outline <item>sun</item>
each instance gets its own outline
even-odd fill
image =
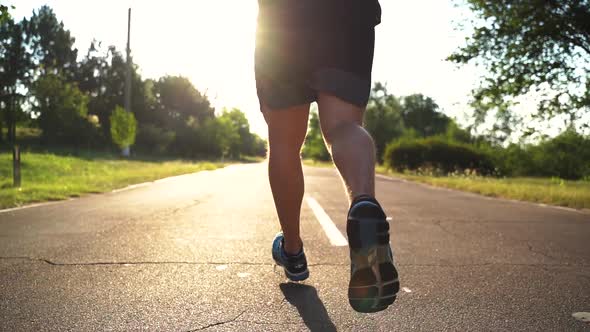
[[[141,63],[147,77],[159,77],[163,75],[182,75],[188,77],[201,92],[206,93],[216,108],[229,107],[240,107],[244,112],[252,114],[259,112],[254,79],[254,53],[257,15],[258,11],[257,0],[202,0],[188,1],[170,0],[163,4],[149,1],[135,1],[133,5],[132,32],[132,47],[135,58]]]

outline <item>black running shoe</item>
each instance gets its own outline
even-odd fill
[[[302,248],[299,254],[293,256],[289,255],[285,252],[283,247],[284,239],[283,233],[279,232],[275,237],[272,247],[272,255],[276,264],[284,268],[285,275],[292,281],[302,281],[310,277],[305,254]]]
[[[347,228],[350,249],[351,269],[351,275],[348,292],[349,302],[353,309],[359,312],[366,313],[377,312],[385,309],[394,302],[400,287],[397,270],[394,265],[389,236],[389,225],[384,212],[378,202],[370,196],[359,196],[354,200],[348,213]]]

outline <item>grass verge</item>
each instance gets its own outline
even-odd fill
[[[21,164],[22,184],[21,188],[12,188],[12,153],[1,152],[0,157],[0,209],[18,206],[29,203],[52,200],[57,200],[79,196],[86,193],[97,193],[104,192],[134,184],[150,181],[166,177],[190,173],[205,170],[212,170],[223,166],[226,164],[213,162],[170,160],[122,160],[107,154],[88,155],[83,157],[68,156],[46,153],[25,152],[21,154]]]
[[[491,197],[498,197],[545,204],[568,207],[578,209],[590,209],[590,182],[586,181],[569,181],[556,178],[499,178],[475,176],[434,176],[399,173],[388,170],[381,166],[377,166],[378,173],[436,186],[476,193]]]
[[[399,173],[388,170],[383,166],[377,166],[376,171],[381,174],[436,186],[476,193],[491,197],[497,197],[545,204],[568,207],[578,209],[590,209],[590,181],[570,181],[553,178],[501,178],[470,176],[433,176]],[[304,160],[305,165],[318,167],[332,167],[332,163]]]

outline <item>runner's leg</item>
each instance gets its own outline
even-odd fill
[[[348,290],[349,303],[355,311],[367,313],[381,311],[393,304],[400,287],[398,273],[393,262],[393,255],[389,241],[389,225],[384,211],[375,198],[375,150],[372,138],[362,127],[363,108],[346,102],[334,96],[320,92],[319,99],[320,122],[325,140],[346,187],[350,203],[350,207],[347,217],[347,233],[349,242],[351,265],[351,277]]]
[[[346,102],[335,96],[319,92],[319,114],[321,127],[325,142],[344,183],[350,203],[356,197],[363,195],[375,196],[375,150],[374,143],[370,135],[362,126],[363,108]]]
[[[300,236],[300,213],[304,190],[304,181],[300,155],[300,151],[306,135],[309,111],[309,104],[279,110],[271,110],[265,106],[261,107],[268,126],[269,151],[268,156],[269,179],[280,223],[285,237],[284,248],[288,254],[297,254],[303,246]]]

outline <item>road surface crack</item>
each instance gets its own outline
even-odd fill
[[[239,265],[262,266],[271,266],[274,264],[268,263],[246,262],[207,262],[185,261],[115,261],[93,262],[67,263],[57,262],[43,258],[37,258],[21,256],[13,256],[11,257],[0,257],[0,260],[22,260],[45,263],[54,266],[98,266],[109,265],[122,266],[145,265]]]
[[[461,239],[462,239],[462,237],[449,230],[449,229],[442,225],[442,221],[440,220],[438,220],[434,222],[434,225],[438,226],[442,231],[456,238]]]
[[[235,261],[233,262],[218,262],[174,261],[131,261],[111,262],[113,261],[97,262],[65,263],[57,262],[43,258],[37,258],[21,256],[16,256],[4,257],[0,256],[0,260],[21,260],[33,262],[39,262],[54,266],[64,267],[83,266],[130,266],[153,265],[198,265],[207,266],[230,265],[255,266],[259,267],[263,266],[267,266],[271,267],[275,265],[274,263],[246,262]],[[491,266],[512,266],[535,267],[590,267],[590,264],[556,263],[547,264],[543,263],[533,263],[529,264],[523,263],[510,263],[485,262],[481,263],[455,264],[395,264],[400,267],[446,267],[453,268]],[[307,265],[310,267],[336,267],[349,266],[348,263],[316,263]],[[554,259],[554,257],[546,256]]]
[[[259,325],[277,325],[279,326],[298,325],[315,324],[320,325],[323,327],[333,327],[333,323],[325,321],[314,321],[316,320],[297,322],[274,322],[276,323],[268,322],[262,322],[247,320],[240,320],[235,322],[244,323]]]
[[[243,310],[243,311],[233,318],[228,320],[223,321],[214,323],[204,326],[200,328],[187,331],[188,332],[192,332],[205,330],[216,326],[227,324],[234,322],[242,316],[247,310]]]
[[[4,257],[0,256],[0,260],[22,260],[34,262],[40,262],[55,266],[106,266],[110,265],[119,266],[148,265],[228,265],[262,266],[274,266],[275,263],[248,262],[238,261],[223,262],[207,261],[203,262],[193,261],[113,261],[91,262],[66,263],[53,261],[48,259],[22,256],[14,256]],[[318,263],[314,264],[307,264],[311,267],[316,266],[348,266],[348,264]]]

